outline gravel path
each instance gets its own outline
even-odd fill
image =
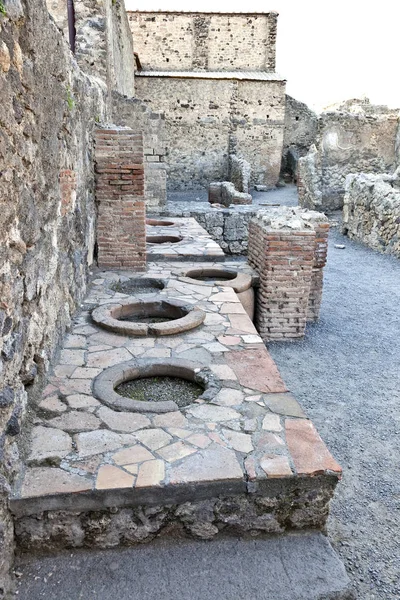
[[[400,596],[400,315],[400,261],[377,253],[349,240],[333,229],[331,237],[325,280],[323,303],[320,322],[309,327],[306,338],[300,342],[286,344],[272,343],[268,347],[280,370],[284,380],[314,422],[324,440],[345,470],[332,504],[328,535],[345,564],[360,600],[399,600]],[[345,244],[345,250],[334,249],[334,243]]]

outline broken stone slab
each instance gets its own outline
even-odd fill
[[[33,428],[31,435],[30,453],[27,460],[27,464],[32,465],[39,465],[43,464],[54,465],[59,465],[62,459],[72,451],[72,438],[66,433],[56,428],[38,426]]]

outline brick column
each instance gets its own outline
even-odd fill
[[[314,261],[308,306],[307,319],[308,322],[316,322],[319,318],[322,297],[323,285],[323,267],[326,265],[328,244],[329,224],[328,222],[319,222],[315,224],[316,237],[314,255]]]
[[[296,209],[283,208],[258,213],[257,217],[251,220],[249,230],[248,260],[251,266],[257,270],[260,276],[260,287],[258,293],[255,324],[263,340],[267,341],[271,340],[300,338],[304,335],[309,309],[311,290],[313,285],[313,301],[317,304],[322,292],[322,267],[326,258],[325,246],[327,234],[326,224],[318,222],[317,217],[325,218],[314,212],[315,218],[310,218],[310,213]]]
[[[143,272],[146,268],[146,236],[145,213],[143,141],[141,133],[135,133],[129,129],[113,129],[100,129],[95,132],[96,190],[96,198],[98,205],[97,239],[98,249],[98,266],[104,268],[126,268]]]

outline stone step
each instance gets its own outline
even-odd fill
[[[115,549],[103,551],[76,551],[50,556],[37,557],[30,555],[20,555],[15,569],[21,573],[17,586],[19,600],[38,600],[45,597],[57,600],[74,600],[87,599],[108,600],[114,597],[120,600],[176,600],[180,597],[184,600],[248,600],[349,600],[354,598],[344,567],[333,550],[325,536],[317,533],[305,533],[253,539],[220,538],[211,543],[184,539],[159,539],[150,544],[142,545],[127,549]]]

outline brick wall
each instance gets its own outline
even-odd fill
[[[248,262],[260,274],[260,286],[258,294],[255,323],[260,334],[264,341],[299,338],[304,335],[307,321],[314,321],[318,319],[322,295],[323,275],[323,267],[326,261],[329,225],[324,216],[317,213],[294,209],[282,208],[271,211],[269,217],[260,213],[250,221],[249,228]]]
[[[129,268],[139,272],[146,269],[146,244],[145,221],[143,138],[142,133],[135,133],[129,129],[99,129],[95,133],[96,186],[96,199],[98,203],[97,241],[98,247],[98,263],[100,267],[109,268]]]
[[[328,245],[329,223],[318,223],[315,227],[316,235],[314,253],[314,260],[308,305],[307,320],[309,322],[316,322],[319,318],[322,297],[323,285],[323,267],[325,266],[327,258]]]

